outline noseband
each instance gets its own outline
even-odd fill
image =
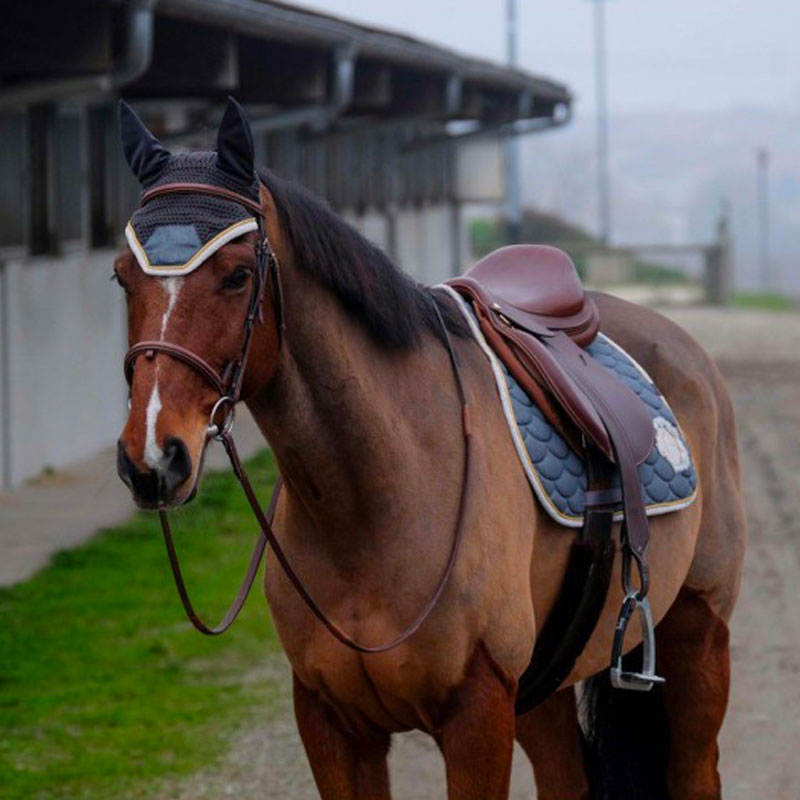
[[[420,613],[398,636],[380,645],[372,646],[357,642],[326,615],[293,569],[276,537],[272,524],[282,481],[278,478],[266,513],[262,510],[237,451],[232,435],[235,405],[240,399],[255,321],[263,322],[263,297],[268,276],[271,282],[279,345],[282,345],[285,326],[282,291],[278,262],[267,238],[263,210],[258,203],[245,196],[218,186],[192,183],[172,183],[159,186],[144,193],[140,202],[142,206],[156,197],[182,193],[201,193],[239,203],[255,214],[258,226],[258,241],[256,245],[257,267],[243,332],[242,347],[239,358],[227,365],[222,376],[200,356],[177,344],[153,340],[140,341],[129,349],[124,360],[124,372],[130,387],[138,356],[153,359],[157,353],[163,353],[191,367],[213,387],[219,395],[210,413],[207,437],[221,441],[260,528],[247,570],[233,602],[217,626],[209,626],[196,614],[187,592],[166,511],[161,508],[159,515],[169,560],[177,590],[190,622],[199,631],[207,635],[220,635],[231,626],[244,604],[255,579],[265,548],[268,543],[288,578],[308,608],[335,638],[350,649],[363,653],[380,653],[394,648],[406,641],[419,629],[434,609],[454,568],[463,534],[471,469],[472,436],[467,398],[456,354],[447,328],[435,300],[430,300],[443,333],[443,338],[453,372],[461,410],[464,452],[459,503],[454,533],[447,563],[431,596]],[[217,413],[227,407],[221,424],[216,423]]]

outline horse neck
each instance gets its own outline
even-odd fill
[[[293,269],[284,271],[286,328],[280,368],[268,387],[247,403],[277,458],[291,501],[296,501],[328,548],[350,555],[368,540],[372,547],[387,539],[396,541],[399,527],[404,535],[429,535],[428,503],[432,514],[442,513],[430,498],[455,494],[462,455],[459,408],[446,351],[432,335],[425,333],[421,347],[400,351],[388,350],[373,341],[363,325],[346,313],[337,299],[313,280]]]

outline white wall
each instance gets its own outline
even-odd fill
[[[369,240],[388,253],[390,244],[389,227],[389,221],[387,216],[382,212],[372,209],[368,209],[358,221],[358,228]]]
[[[419,211],[414,207],[398,209],[395,214],[395,246],[396,250],[393,255],[399,265],[418,280],[422,280],[422,252],[419,228]]]
[[[120,288],[110,281],[114,251],[97,251],[59,257],[7,261],[0,269],[4,270],[0,286],[6,297],[0,298],[0,334],[4,336],[5,363],[0,362],[0,397],[7,398],[0,408],[8,441],[3,441],[0,463],[6,465],[2,477],[7,489],[39,473],[46,465],[59,468],[113,443],[121,430],[126,414],[126,392],[122,371],[125,340],[124,304]]]
[[[398,210],[396,217],[396,256],[398,264],[423,283],[434,284],[454,275],[456,235],[461,235],[453,229],[457,219],[450,204],[443,203],[415,208],[406,208]]]
[[[465,232],[461,230],[460,217],[449,203],[401,208],[395,212],[395,253],[389,253],[401,267],[420,281],[429,284],[441,282],[454,274],[456,234],[461,240]],[[390,220],[387,214],[372,209],[360,215],[350,210],[342,211],[342,217],[388,253],[390,241]],[[453,228],[458,224],[458,232]]]
[[[0,266],[0,336],[4,337],[0,349],[0,489],[11,487],[39,474],[45,466],[61,468],[114,443],[121,430],[126,414],[126,390],[122,373],[126,323],[121,289],[109,280],[115,252],[109,250],[53,257],[9,260]],[[396,211],[396,261],[419,280],[432,285],[453,275],[454,217],[451,205],[445,204]],[[388,249],[390,224],[385,214],[373,210],[359,216],[352,213],[343,215],[378,245]]]
[[[429,285],[439,283],[453,276],[454,264],[454,253],[453,212],[450,204],[440,204],[425,207],[421,209],[418,221],[418,229],[421,269],[421,280]]]

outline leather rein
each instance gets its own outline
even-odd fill
[[[464,447],[461,487],[456,524],[447,563],[429,600],[415,618],[399,635],[379,645],[372,646],[358,642],[327,616],[294,570],[277,538],[272,525],[282,482],[278,478],[266,512],[262,510],[238,453],[232,434],[235,404],[239,401],[255,323],[263,323],[263,303],[266,286],[269,279],[275,308],[279,345],[282,346],[285,324],[279,266],[266,234],[264,212],[260,205],[252,199],[222,187],[192,183],[172,183],[159,186],[144,193],[140,201],[141,207],[156,197],[180,193],[201,193],[239,203],[254,213],[258,225],[257,262],[252,292],[244,325],[242,349],[239,358],[229,364],[221,375],[201,357],[180,345],[154,340],[138,342],[129,349],[123,362],[126,379],[131,386],[136,361],[141,355],[151,360],[160,352],[190,366],[220,394],[210,413],[207,437],[221,442],[260,528],[247,569],[233,602],[217,626],[209,626],[197,614],[188,595],[166,510],[160,508],[159,515],[166,548],[177,591],[190,622],[200,632],[207,635],[220,635],[230,628],[241,610],[254,583],[266,546],[270,546],[291,584],[312,613],[336,639],[349,648],[361,653],[380,653],[399,646],[413,636],[430,615],[442,594],[456,562],[464,532],[472,456],[472,435],[468,403],[458,361],[448,330],[435,300],[431,301],[443,333],[443,339],[453,372],[460,405]],[[223,418],[219,424],[215,421],[221,413]]]

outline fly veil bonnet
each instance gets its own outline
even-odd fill
[[[254,169],[252,136],[243,111],[236,101],[230,98],[219,130],[216,152],[190,152],[173,155],[148,131],[133,111],[123,100],[120,104],[120,127],[125,156],[132,170],[141,183],[143,192],[141,205],[133,214],[125,230],[126,239],[144,273],[163,277],[185,275],[195,270],[226,243],[249,232],[258,230],[260,217],[259,180]],[[183,192],[171,191],[179,185],[185,187]],[[208,193],[209,188],[220,189],[219,193]],[[249,201],[246,207],[241,199]]]

